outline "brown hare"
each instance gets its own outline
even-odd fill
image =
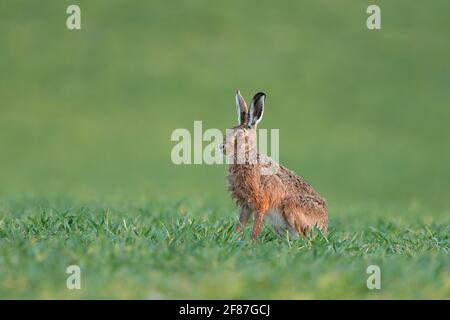
[[[236,228],[237,232],[242,232],[252,214],[254,219],[252,238],[256,238],[260,232],[263,223],[266,216],[276,232],[281,235],[287,232],[292,236],[304,235],[312,228],[317,227],[326,233],[328,222],[328,218],[325,200],[305,181],[286,168],[280,165],[270,158],[257,152],[257,136],[256,127],[263,115],[266,94],[259,92],[252,98],[249,110],[239,90],[236,97],[239,125],[227,131],[224,141],[220,144],[220,148],[227,158],[228,168],[228,189],[230,193],[240,210],[239,223]]]

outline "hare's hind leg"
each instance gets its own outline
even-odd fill
[[[324,208],[310,201],[306,198],[301,196],[297,197],[290,197],[283,202],[282,209],[282,213],[288,225],[296,230],[301,235],[305,236],[308,231],[313,228],[316,227],[323,231],[327,231],[327,214]]]

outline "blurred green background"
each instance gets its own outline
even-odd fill
[[[233,93],[238,87],[248,99],[258,90],[267,92],[266,112],[260,128],[280,128],[280,161],[306,178],[333,203],[367,201],[419,202],[435,206],[446,206],[450,190],[449,106],[450,96],[450,45],[448,35],[450,25],[448,1],[433,1],[432,5],[413,6],[407,1],[376,1],[382,7],[382,31],[369,31],[366,27],[368,1],[288,1],[276,4],[272,1],[229,1],[212,5],[204,1],[2,1],[0,5],[0,98],[0,191],[2,195],[20,192],[70,194],[85,198],[117,194],[134,197],[138,195],[180,196],[225,198],[225,166],[174,166],[170,160],[171,132],[177,128],[193,129],[193,120],[202,120],[205,128],[225,129],[236,124]],[[82,7],[82,31],[69,31],[66,27],[66,6],[75,3]]]
[[[450,61],[450,1],[436,0],[418,5],[405,0],[389,1],[236,1],[121,1],[117,0],[63,1],[1,0],[0,5],[0,219],[2,287],[0,297],[74,297],[64,286],[66,265],[82,261],[92,287],[79,297],[148,297],[150,291],[157,297],[291,297],[372,297],[365,287],[365,266],[388,255],[383,266],[391,285],[382,297],[448,297],[448,228],[450,184]],[[306,179],[328,200],[332,230],[336,230],[329,240],[306,240],[293,246],[270,238],[258,249],[231,241],[236,210],[226,191],[226,165],[174,165],[171,161],[171,133],[178,128],[193,130],[193,120],[203,120],[203,128],[228,129],[236,124],[234,93],[238,88],[248,100],[258,90],[268,94],[262,127],[280,129],[280,162]],[[71,4],[81,5],[82,30],[69,32],[66,27],[66,7]],[[370,3],[381,6],[382,30],[372,32],[366,28],[366,9]],[[402,258],[416,254],[426,256],[413,261]],[[137,291],[129,281],[147,285]],[[368,260],[353,260],[355,254]],[[405,281],[402,276],[418,275]],[[47,270],[60,270],[54,276]],[[215,290],[223,287],[223,296]]]
[[[312,183],[333,204],[363,202],[421,203],[442,209],[446,208],[450,189],[449,107],[450,83],[449,2],[444,0],[416,6],[407,1],[375,1],[382,7],[382,31],[369,31],[366,27],[368,1],[244,1],[229,1],[212,5],[206,1],[15,1],[0,2],[0,195],[8,195],[27,192],[33,194],[62,194],[85,199],[101,197],[180,197],[227,199],[224,166],[174,166],[170,160],[171,132],[177,128],[193,129],[193,120],[202,120],[204,128],[226,128],[236,125],[233,93],[238,87],[248,100],[259,89],[268,93],[265,115],[260,128],[280,128],[280,161]],[[66,27],[66,9],[69,4],[80,4],[82,14],[82,31],[69,31]]]

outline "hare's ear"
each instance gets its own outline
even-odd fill
[[[248,108],[246,103],[239,90],[238,90],[235,97],[237,110],[238,118],[239,125],[247,124],[248,122]]]
[[[250,116],[249,125],[252,127],[257,125],[261,120],[263,115],[265,98],[266,96],[264,93],[260,92],[256,94],[255,95],[251,102],[250,109],[249,114],[250,112]]]

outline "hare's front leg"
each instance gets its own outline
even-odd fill
[[[253,226],[252,235],[252,239],[255,241],[261,230],[262,225],[264,221],[264,214],[260,212],[256,212]]]
[[[236,232],[240,232],[244,230],[245,228],[251,215],[252,211],[247,205],[243,205],[245,206],[240,206],[239,224],[236,227]]]
[[[257,207],[255,211],[255,215],[252,233],[252,239],[255,240],[259,234],[264,221],[265,216],[268,211],[268,204],[265,202],[261,202]]]

